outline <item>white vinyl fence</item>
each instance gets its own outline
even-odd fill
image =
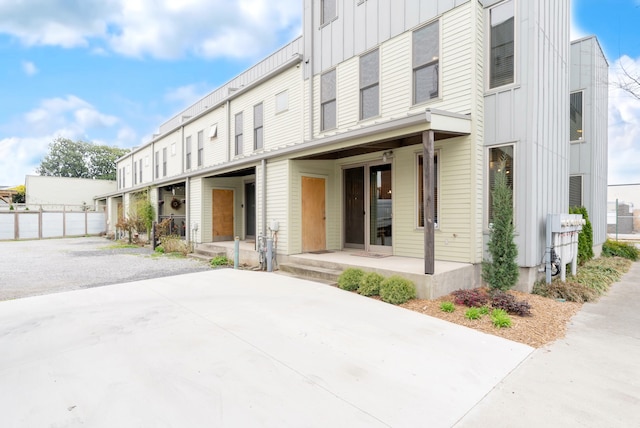
[[[46,208],[39,206],[32,207],[18,204],[13,204],[14,210],[5,209],[0,210],[0,240],[40,239],[89,235],[99,235],[106,232],[106,215],[104,207],[70,206],[61,206]]]

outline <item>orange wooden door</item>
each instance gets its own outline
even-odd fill
[[[234,190],[218,189],[213,189],[212,197],[213,241],[228,241],[234,239]]]
[[[305,252],[317,251],[326,249],[326,231],[325,178],[320,178],[308,177],[302,176],[302,251]]]

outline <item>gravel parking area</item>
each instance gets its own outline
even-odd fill
[[[115,242],[99,237],[24,241],[0,241],[0,259],[2,268],[0,275],[0,301],[45,294],[162,277],[202,271],[211,269],[206,263],[195,259],[153,255],[149,248],[115,248]]]

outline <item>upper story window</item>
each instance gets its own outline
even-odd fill
[[[285,111],[288,110],[288,91],[286,90],[276,95],[275,100],[275,114],[280,113]]]
[[[204,153],[204,136],[203,131],[199,131],[197,135],[198,152],[197,153],[197,164],[200,168],[203,164]]]
[[[584,137],[583,132],[583,92],[579,91],[570,94],[570,141],[582,141]]]
[[[143,181],[143,159],[140,159],[139,162],[139,183],[142,183]]]
[[[511,190],[512,194],[512,201],[516,201],[513,196],[514,186],[514,145],[505,145],[507,146],[493,147],[489,149],[489,172],[488,217],[489,224],[493,223],[493,193],[495,188],[496,178],[497,174],[504,172],[508,186]]]
[[[138,178],[137,171],[137,166],[138,162],[134,160],[133,163],[133,170],[132,168],[133,176],[133,185],[136,185],[137,183],[137,176]]]
[[[337,15],[337,0],[321,0],[321,26],[333,20]]]
[[[514,42],[515,38],[514,17],[514,4],[513,0],[508,0],[490,10],[490,46],[489,83],[490,88],[494,88],[514,82]]]
[[[243,113],[241,112],[235,115],[235,156],[242,154],[243,148]]]
[[[360,119],[365,119],[379,115],[379,50],[376,50],[360,57]]]
[[[436,21],[413,32],[413,102],[416,104],[430,100],[439,96],[439,22]]]
[[[162,149],[163,156],[162,163],[163,176],[164,178],[167,174],[167,149],[166,147]]]
[[[155,178],[158,179],[159,177],[160,158],[160,153],[161,152],[157,151],[155,153]]]
[[[192,145],[191,136],[187,136],[189,137],[186,137],[186,169],[191,169],[191,165]]]
[[[336,69],[325,73],[321,77],[321,131],[336,128],[337,123],[336,116],[337,111],[336,104]]]
[[[254,150],[263,149],[263,142],[264,138],[263,131],[263,103],[254,106]]]

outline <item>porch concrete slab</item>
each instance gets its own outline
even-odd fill
[[[0,412],[3,426],[59,426],[126,427],[133,426],[310,427],[347,426],[351,427],[410,426],[447,427],[453,425],[532,352],[532,348],[314,282],[265,273],[225,269],[0,302]]]
[[[504,427],[518,426],[523,427],[640,427],[640,286],[640,263],[635,263],[630,272],[625,275],[622,281],[614,285],[607,296],[602,297],[598,302],[584,305],[582,309],[572,320],[565,338],[537,350],[502,382],[455,427],[476,427],[481,426]]]

